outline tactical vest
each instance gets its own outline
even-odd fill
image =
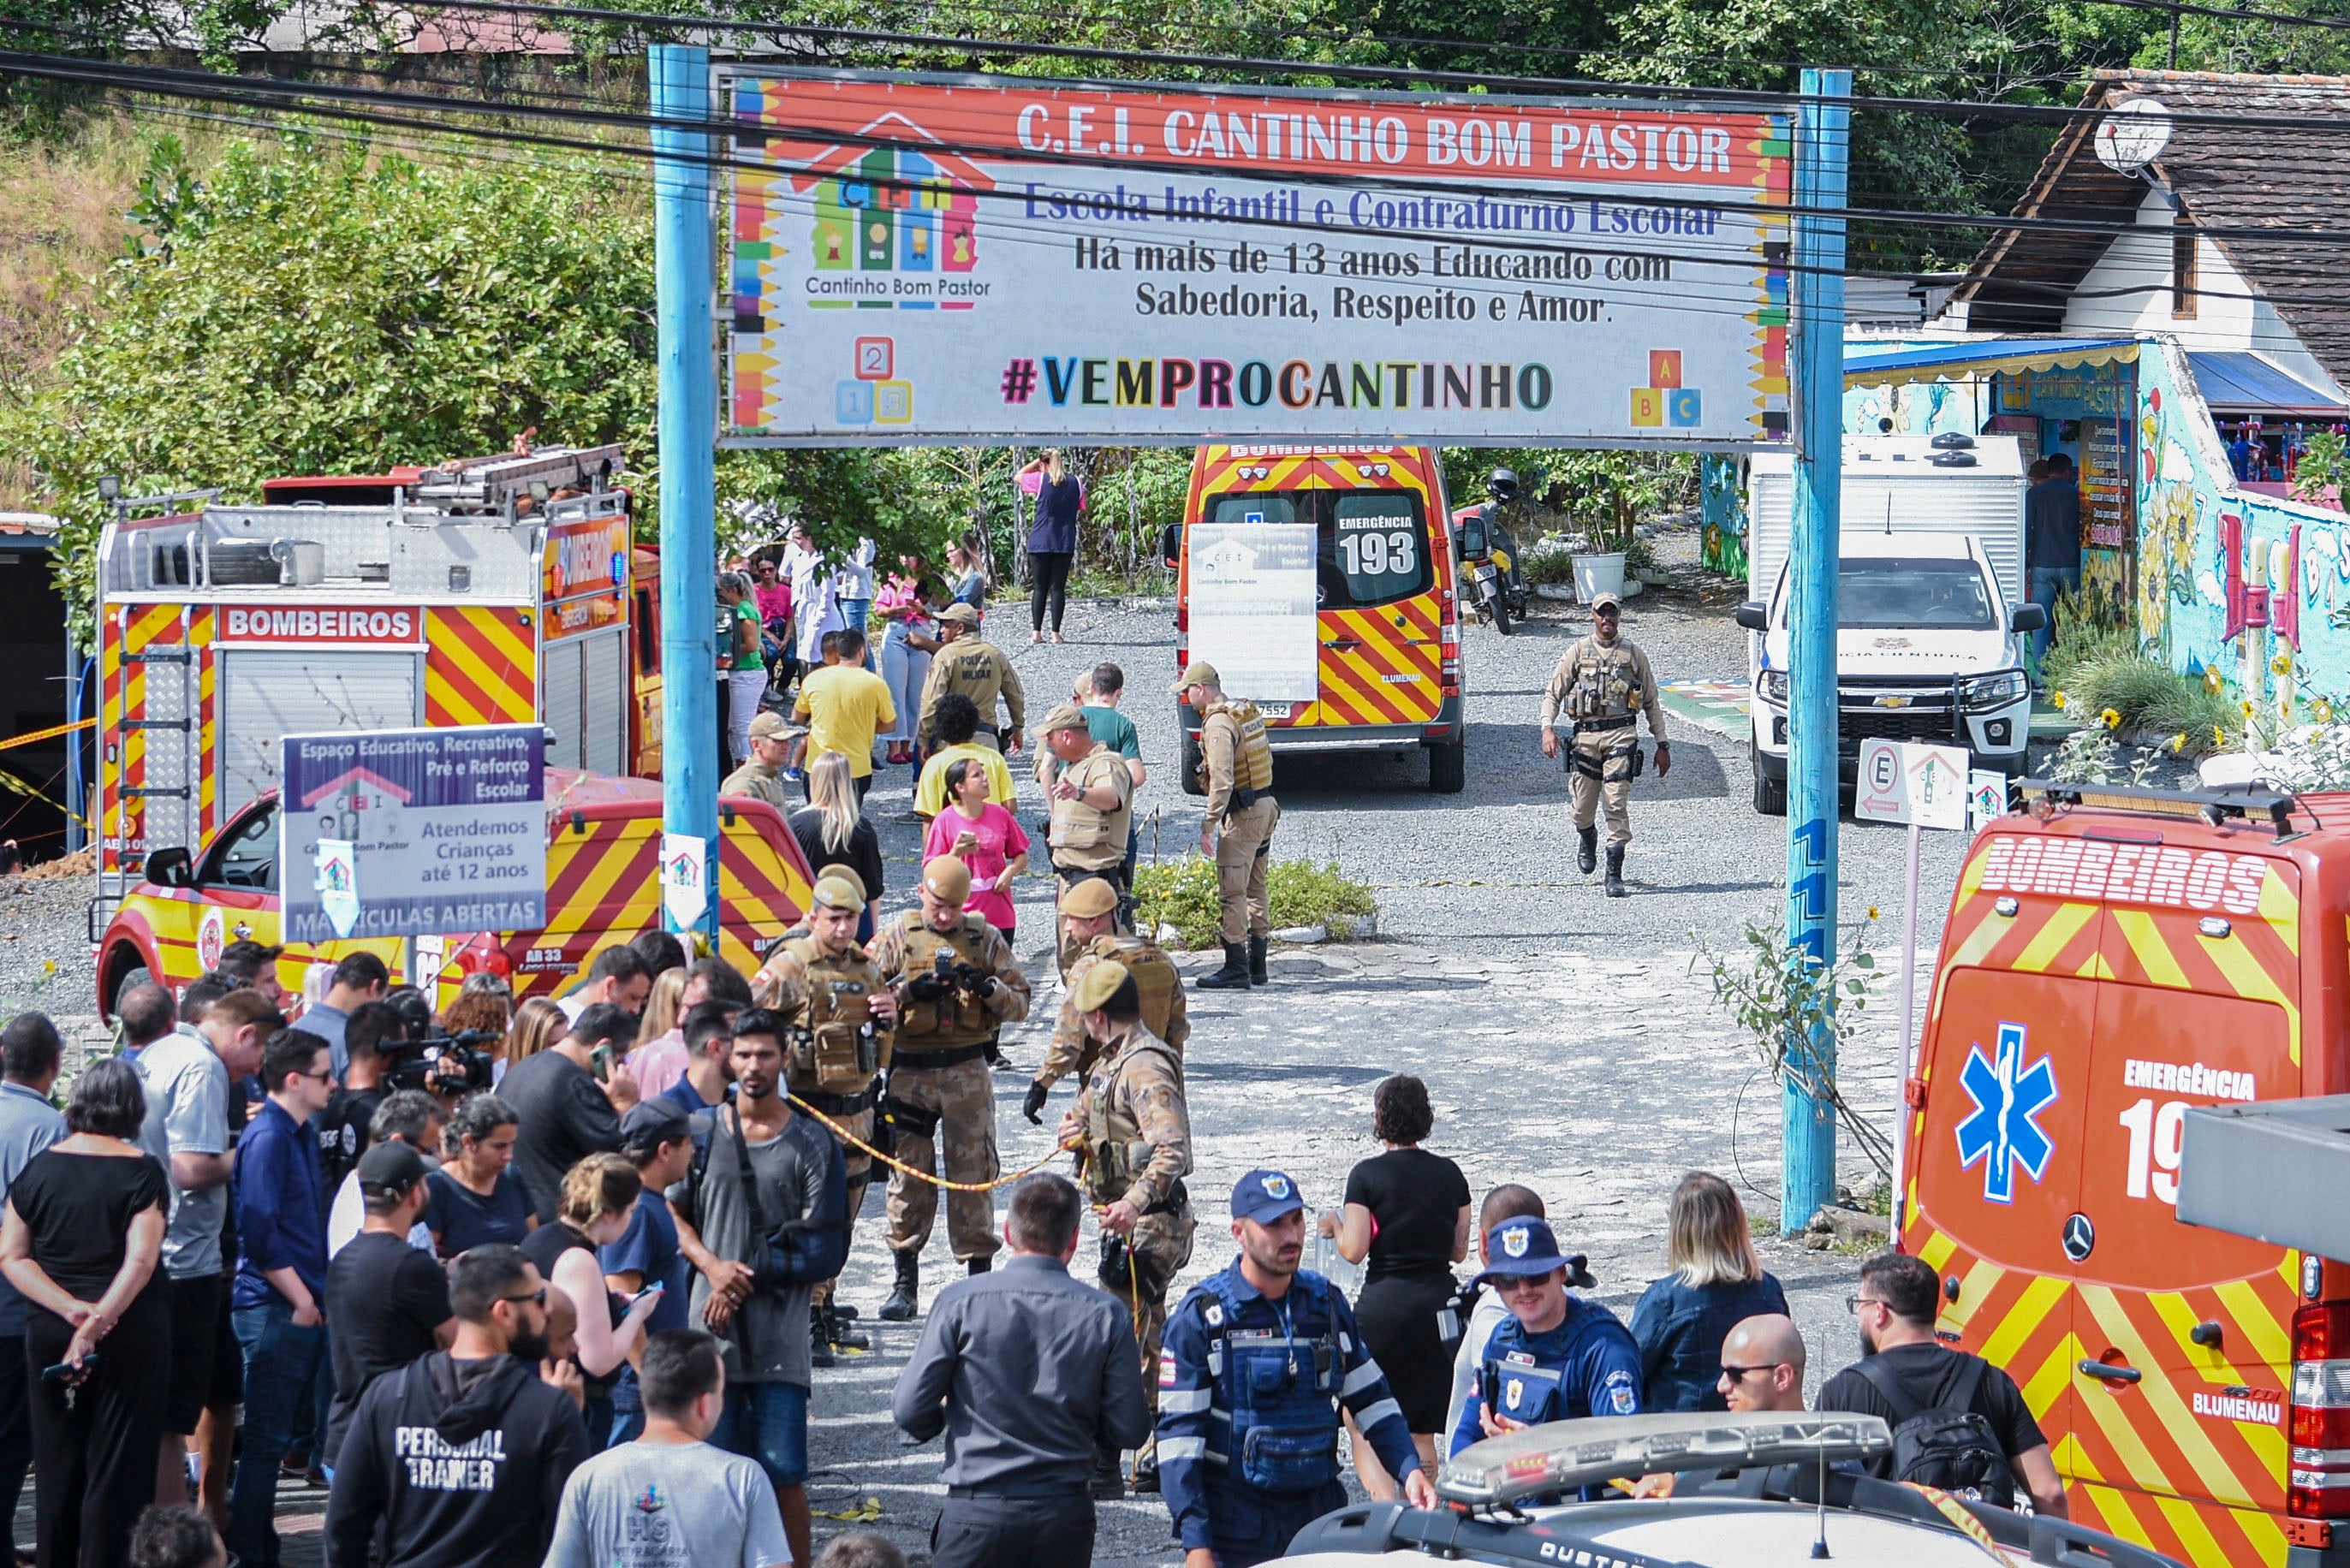
[[[1231,1414],[1225,1468],[1246,1486],[1286,1493],[1311,1491],[1337,1479],[1336,1448],[1341,1425],[1336,1406],[1343,1380],[1336,1320],[1326,1295],[1327,1285],[1319,1277],[1301,1270],[1287,1293],[1293,1325],[1318,1313],[1323,1332],[1310,1336],[1276,1330],[1261,1337],[1238,1338],[1229,1328],[1242,1308],[1226,1272],[1204,1281],[1204,1287],[1222,1303],[1224,1329],[1211,1356],[1222,1360],[1222,1404]]]
[[[1143,1026],[1164,1044],[1170,1018],[1172,997],[1180,990],[1181,977],[1170,957],[1158,945],[1139,937],[1106,935],[1095,939],[1086,950],[1100,958],[1115,959],[1127,968],[1137,986],[1140,1000],[1140,1014]],[[1181,1082],[1181,1054],[1180,1047],[1169,1044],[1177,1066],[1178,1082]]]
[[[1613,648],[1604,646],[1594,637],[1578,641],[1571,656],[1570,678],[1564,708],[1567,717],[1579,722],[1619,718],[1631,714],[1644,704],[1645,693],[1639,680],[1630,644],[1620,638]]]
[[[1239,732],[1234,750],[1233,790],[1261,792],[1269,789],[1273,780],[1273,759],[1263,718],[1252,701],[1230,700],[1209,708],[1202,720],[1221,714],[1231,716],[1237,723]],[[1200,776],[1203,786],[1211,786],[1203,748]]]
[[[931,927],[919,909],[910,909],[902,914],[905,958],[900,981],[901,1012],[896,1036],[901,1056],[942,1051],[975,1044],[991,1036],[997,1025],[980,1001],[957,989],[931,1002],[904,998],[903,981],[933,972],[938,954],[944,950],[955,961],[993,971],[988,960],[991,929],[982,916],[966,912],[956,929],[942,934]]]
[[[1105,1205],[1123,1196],[1132,1185],[1135,1172],[1149,1164],[1152,1150],[1138,1122],[1112,1094],[1118,1076],[1130,1061],[1149,1053],[1162,1057],[1180,1086],[1182,1064],[1173,1049],[1155,1038],[1130,1046],[1103,1068],[1087,1100],[1086,1133],[1089,1144],[1085,1176],[1088,1195]]]
[[[1079,798],[1054,799],[1047,840],[1056,861],[1085,869],[1101,869],[1122,863],[1131,821],[1130,796],[1129,803],[1107,812]],[[1103,782],[1117,784],[1095,760],[1107,757],[1122,774],[1125,763],[1105,747],[1070,765],[1063,775],[1065,782],[1076,783],[1082,769],[1087,790]]]
[[[809,937],[785,939],[779,946],[800,962],[805,975],[805,1000],[787,1043],[788,1082],[795,1087],[811,1086],[824,1093],[855,1095],[867,1088],[877,1073],[890,1064],[887,1038],[874,1029],[870,998],[885,982],[861,949],[854,946],[838,957],[827,953]]]

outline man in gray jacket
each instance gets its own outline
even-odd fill
[[[1089,1487],[1096,1451],[1139,1448],[1151,1430],[1135,1341],[1125,1303],[1069,1276],[1066,1266],[1077,1246],[1082,1199],[1076,1187],[1059,1176],[1036,1173],[1015,1184],[1003,1231],[1014,1256],[1003,1267],[951,1283],[934,1303],[923,1335],[894,1393],[896,1424],[920,1441],[945,1432],[947,1500],[935,1536],[934,1568],[1085,1568],[1092,1557],[1096,1519]]]

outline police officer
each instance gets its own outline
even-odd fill
[[[1530,1216],[1505,1220],[1492,1227],[1486,1238],[1487,1268],[1472,1282],[1493,1285],[1509,1314],[1486,1341],[1476,1386],[1449,1442],[1446,1453],[1456,1454],[1478,1440],[1531,1425],[1587,1417],[1634,1415],[1643,1408],[1643,1370],[1639,1347],[1617,1317],[1605,1306],[1567,1294],[1570,1261],[1562,1256],[1546,1220]]]
[[[1630,835],[1628,800],[1631,783],[1640,770],[1637,724],[1644,713],[1656,742],[1656,771],[1660,780],[1670,771],[1669,749],[1663,733],[1661,697],[1647,657],[1638,645],[1619,636],[1620,598],[1613,593],[1601,593],[1593,601],[1595,633],[1576,642],[1560,659],[1544,694],[1540,730],[1543,754],[1555,760],[1561,753],[1555,724],[1563,712],[1572,722],[1571,793],[1579,841],[1577,866],[1587,876],[1596,867],[1596,812],[1604,800],[1608,833],[1606,888],[1607,897],[1627,897],[1621,871]]]
[[[1062,948],[1077,953],[1064,975],[1066,990],[1045,1061],[1028,1089],[1022,1112],[1037,1126],[1051,1086],[1064,1076],[1088,1077],[1105,1043],[1088,1031],[1086,1014],[1075,1003],[1076,986],[1093,967],[1109,959],[1120,962],[1138,985],[1143,1026],[1172,1050],[1180,1065],[1190,1030],[1180,972],[1166,950],[1145,936],[1119,934],[1114,928],[1118,898],[1107,880],[1092,878],[1065,887],[1061,897]]]
[[[1098,1276],[1101,1286],[1126,1303],[1134,1317],[1141,1364],[1156,1370],[1167,1314],[1166,1289],[1190,1258],[1195,1222],[1183,1180],[1193,1166],[1180,1056],[1144,1025],[1138,981],[1116,957],[1096,961],[1070,988],[1069,1002],[1107,1052],[1058,1128],[1062,1144],[1081,1146],[1081,1178],[1087,1198],[1097,1208],[1103,1235]],[[1119,1495],[1118,1455],[1103,1451],[1097,1456],[1096,1495]],[[1137,1463],[1137,1490],[1157,1490],[1156,1461],[1148,1455]],[[1143,1384],[1156,1416],[1158,1379],[1151,1376]]]
[[[1046,789],[1051,813],[1047,838],[1054,868],[1064,888],[1088,879],[1107,878],[1121,897],[1126,893],[1124,864],[1131,829],[1133,778],[1119,753],[1094,740],[1082,709],[1073,701],[1055,706],[1040,731],[1045,748],[1062,765]],[[1066,939],[1059,949],[1059,964],[1065,979],[1076,952]]]
[[[937,703],[946,693],[959,692],[971,698],[978,711],[981,722],[973,739],[1001,752],[1018,753],[1024,722],[1024,697],[1017,673],[1008,657],[977,635],[978,613],[968,605],[951,604],[939,615],[938,647],[920,701],[918,736],[926,752],[939,745],[935,722]],[[999,697],[1010,721],[1007,728],[999,730],[997,721]]]
[[[1342,1403],[1413,1507],[1433,1508],[1435,1496],[1399,1407],[1367,1349],[1344,1295],[1321,1276],[1299,1267],[1305,1239],[1304,1203],[1294,1182],[1280,1170],[1255,1169],[1243,1176],[1232,1192],[1232,1231],[1241,1250],[1233,1263],[1191,1290],[1168,1320],[1159,1366],[1160,1417],[1156,1445],[1160,1483],[1189,1568],[1244,1568],[1277,1556],[1305,1523],[1345,1502],[1336,1455]]]
[[[896,988],[899,1006],[893,1065],[885,1088],[885,1107],[893,1126],[896,1158],[920,1170],[935,1170],[934,1141],[941,1131],[946,1179],[969,1183],[991,1182],[999,1173],[995,1102],[986,1055],[1001,1025],[1026,1018],[1031,988],[1005,940],[979,915],[964,911],[972,883],[968,866],[954,856],[941,856],[925,865],[920,888],[920,907],[886,926],[872,947],[872,960]],[[885,1320],[905,1321],[918,1310],[919,1257],[929,1239],[937,1210],[937,1189],[894,1169],[888,1187],[887,1239],[895,1259],[895,1282],[879,1314]],[[971,1273],[985,1272],[998,1246],[989,1193],[950,1191],[947,1205],[951,1250]]]
[[[854,939],[867,898],[855,877],[832,870],[817,878],[804,924],[785,937],[753,977],[754,1004],[786,1019],[791,1033],[784,1042],[787,1091],[868,1145],[873,1137],[877,1081],[891,1063],[891,1025],[897,1015],[897,1002],[887,978]],[[862,1348],[863,1340],[844,1335],[829,1280],[815,1290],[811,1333],[823,1360],[835,1345]],[[843,1142],[851,1235],[871,1173],[871,1159],[863,1148]]]
[[[724,778],[718,790],[722,796],[742,796],[764,802],[787,817],[795,805],[780,774],[787,764],[791,741],[806,732],[772,711],[762,711],[752,720],[749,729],[751,757]]]
[[[1215,667],[1197,660],[1187,667],[1175,688],[1178,699],[1201,713],[1201,770],[1207,798],[1200,841],[1201,852],[1215,858],[1218,877],[1224,967],[1197,981],[1201,989],[1243,988],[1268,983],[1267,956],[1270,930],[1267,872],[1271,837],[1280,812],[1271,791],[1273,761],[1263,719],[1252,702],[1226,699]]]

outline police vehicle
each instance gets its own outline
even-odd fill
[[[1890,1452],[1890,1430],[1878,1417],[1834,1412],[1700,1413],[1582,1419],[1535,1426],[1471,1446],[1443,1465],[1436,1489],[1446,1508],[1425,1511],[1389,1502],[1351,1507],[1317,1519],[1295,1539],[1283,1563],[1347,1568],[1365,1555],[1410,1552],[1451,1561],[1587,1564],[1594,1568],[1780,1568],[1822,1561],[1919,1568],[2022,1568],[2026,1563],[2102,1568],[2179,1568],[2175,1560],[2076,1524],[2014,1512],[1856,1473],[1858,1462]],[[1583,1488],[1670,1474],[1672,1496],[1565,1503]]]

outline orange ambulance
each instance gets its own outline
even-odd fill
[[[2016,1379],[2052,1444],[2075,1520],[2203,1568],[2311,1568],[2350,1562],[2336,1522],[2350,1518],[2350,1267],[2177,1220],[2176,1204],[2187,1108],[2350,1091],[2350,796],[2265,796],[2026,784],[2027,808],[1989,823],[1971,844],[1951,905],[1915,1074],[1905,1085],[1907,1139],[1898,1241],[1942,1276],[1941,1336],[2002,1366]]]

